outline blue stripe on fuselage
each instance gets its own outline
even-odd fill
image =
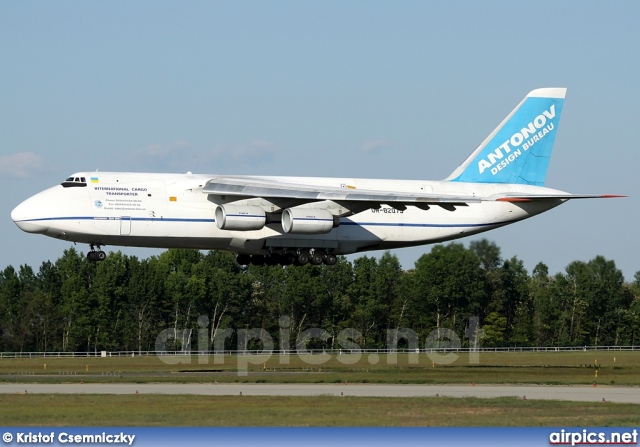
[[[178,222],[201,223],[213,223],[216,219],[175,218],[127,217],[129,216],[101,218],[90,216],[73,216],[69,217],[47,217],[17,221],[18,222],[66,221],[69,220],[93,220],[98,221],[121,220],[141,221],[158,222]],[[340,225],[349,226],[358,226],[365,227],[369,226],[388,227],[407,227],[452,228],[467,228],[502,225],[513,222],[511,221],[471,224],[466,224],[462,223],[456,224],[408,223],[378,222],[356,222],[349,220],[341,220]]]

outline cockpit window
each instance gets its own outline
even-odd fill
[[[85,177],[76,177],[72,176],[72,177],[67,178],[61,185],[66,188],[69,187],[85,187],[87,186],[86,179]]]

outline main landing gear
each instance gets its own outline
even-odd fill
[[[91,262],[100,262],[105,260],[106,258],[106,253],[100,249],[102,247],[99,245],[97,245],[98,251],[96,251],[94,246],[92,243],[90,246],[90,250],[87,254],[87,259]]]
[[[266,265],[273,266],[277,265],[286,266],[291,265],[302,266],[308,263],[315,265],[320,265],[324,263],[326,265],[335,265],[337,261],[337,257],[321,250],[310,249],[312,250],[298,250],[297,252],[283,251],[282,253],[274,252],[268,255],[255,255],[239,254],[236,258],[238,264],[243,265]]]

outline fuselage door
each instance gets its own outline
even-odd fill
[[[122,216],[120,220],[120,235],[130,235],[131,231],[131,217],[129,216]]]

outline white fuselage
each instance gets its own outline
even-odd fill
[[[384,204],[379,208],[370,208],[339,220],[339,226],[326,234],[287,234],[279,221],[273,221],[260,230],[244,231],[220,230],[215,222],[214,211],[216,206],[202,190],[211,175],[123,173],[100,172],[98,182],[91,182],[91,173],[86,173],[87,186],[77,187],[54,186],[28,199],[12,211],[12,218],[22,230],[65,240],[97,245],[172,248],[220,249],[247,254],[266,254],[270,249],[291,248],[307,248],[324,249],[336,254],[347,254],[362,251],[412,246],[446,241],[478,233],[509,224],[535,215],[561,204],[563,200],[516,203],[493,201],[491,197],[506,193],[557,194],[562,191],[527,185],[369,179],[245,177],[247,178],[276,179],[312,186],[355,188],[365,190],[474,196],[484,200],[461,206],[446,206],[430,205],[427,211],[410,205],[404,211]]]

